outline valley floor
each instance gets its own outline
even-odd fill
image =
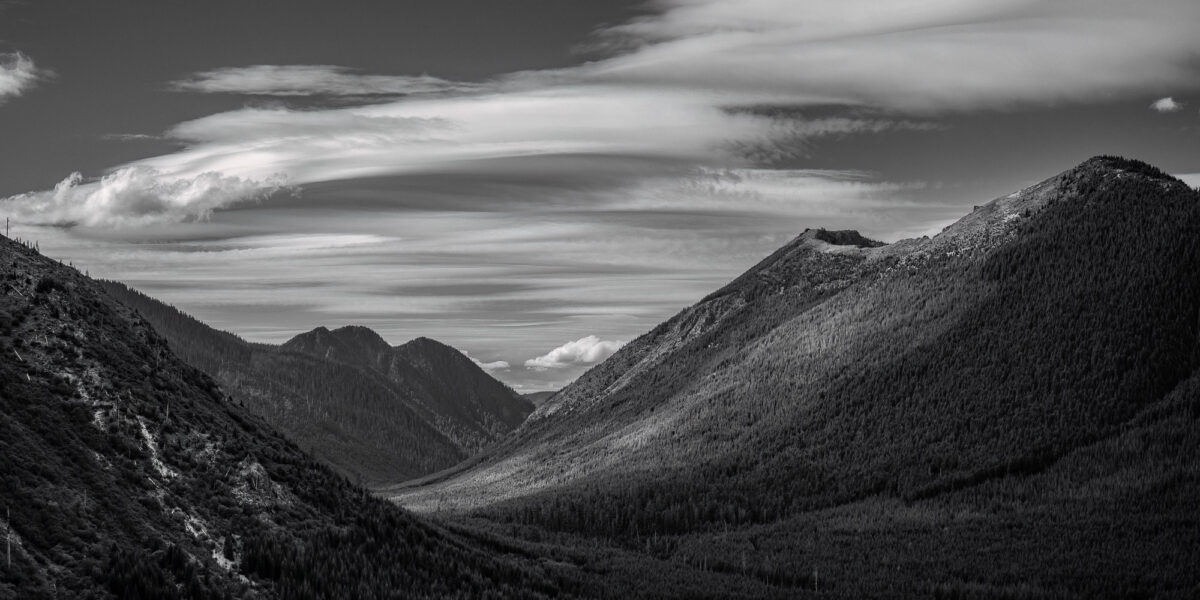
[[[1200,385],[1195,377],[1176,390],[1173,400],[1145,413],[1116,434],[1070,452],[1038,472],[1000,476],[921,499],[904,499],[883,494],[830,508],[805,512],[780,521],[740,527],[715,527],[681,535],[603,536],[555,531],[498,507],[469,513],[433,513],[428,515],[468,538],[476,538],[500,552],[560,563],[584,582],[584,590],[598,597],[706,598],[915,598],[1200,598],[1200,512],[1196,493],[1200,488],[1200,400],[1192,397]]]
[[[551,532],[535,526],[511,524],[462,515],[437,517],[449,528],[499,550],[572,566],[588,593],[598,597],[707,598],[783,598],[806,597],[855,598],[999,598],[1198,597],[1200,581],[1193,568],[1200,560],[1200,523],[1178,511],[1135,503],[1097,503],[1081,500],[1017,508],[1006,501],[992,502],[970,494],[909,504],[897,499],[874,499],[803,515],[778,523],[681,535],[619,540]]]

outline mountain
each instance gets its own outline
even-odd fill
[[[132,309],[110,297],[96,282],[7,238],[0,238],[0,487],[0,499],[6,507],[6,551],[0,572],[0,598],[234,598],[555,597],[579,590],[558,564],[502,553],[472,537],[426,522],[371,496],[312,459],[222,392],[216,381],[177,358],[166,341]],[[232,341],[222,334],[206,333],[219,341]]]
[[[879,244],[853,232],[809,230],[727,285],[632,342],[547,401],[510,438],[459,466],[386,492],[413,509],[447,508],[447,499],[460,514],[588,537],[782,585],[835,588],[844,596],[1026,597],[1097,596],[1126,593],[1185,597],[1200,589],[1200,578],[1186,565],[1200,559],[1200,506],[1193,501],[1200,481],[1200,193],[1142,162],[1099,156],[1036,185],[985,204],[933,237]]]
[[[184,360],[214,377],[233,397],[305,449],[342,473],[367,484],[408,479],[453,465],[513,430],[534,408],[454,349],[423,338],[395,348],[366,327],[318,328],[276,346],[249,343],[229,333],[218,331],[179,311],[117,282],[100,282],[110,295],[139,312]]]
[[[281,350],[304,353],[373,370],[382,370],[384,357],[390,352],[391,346],[373,330],[359,326],[347,326],[331,331],[324,327],[319,327],[309,332],[298,335],[282,345]]]
[[[309,354],[331,360],[343,362],[376,372],[406,392],[405,398],[429,416],[429,421],[467,454],[472,454],[516,428],[533,410],[532,404],[487,374],[458,350],[429,338],[421,337],[393,348],[369,328],[351,326],[330,331],[322,327],[298,336],[281,345],[282,350]]]

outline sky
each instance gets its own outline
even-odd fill
[[[37,241],[42,252],[100,277],[121,281],[248,340],[277,343],[318,326],[367,325],[396,345],[421,335],[450,343],[520,392],[559,388],[629,341],[717,288],[807,228],[854,229],[885,242],[935,233],[978,204],[1027,186],[1101,153],[1143,159],[1200,187],[1200,4],[1192,0],[894,0],[612,0],[407,1],[228,0],[0,0],[0,214],[12,220],[12,235]]]

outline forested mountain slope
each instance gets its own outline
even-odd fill
[[[313,460],[225,395],[211,378],[177,358],[146,321],[81,274],[8,239],[0,237],[0,500],[11,513],[11,562],[0,569],[0,598],[337,598],[558,596],[576,589],[556,574],[556,566],[489,554],[467,539],[419,520],[357,488]]]
[[[403,480],[453,465],[512,430],[533,408],[454,349],[439,344],[418,346],[431,352],[426,358],[404,346],[392,348],[374,332],[364,327],[346,327],[331,331],[322,327],[301,335],[280,346],[248,343],[229,333],[217,331],[178,310],[116,282],[101,281],[107,293],[139,312],[184,360],[214,377],[228,393],[304,448],[339,471],[365,483]],[[447,366],[441,370],[429,370],[429,363]],[[453,381],[440,381],[439,377],[452,377]]]
[[[405,399],[427,415],[434,426],[468,454],[472,454],[516,428],[533,411],[533,405],[514,391],[490,376],[459,351],[432,339],[421,337],[393,348],[369,328],[352,326],[331,330],[320,328],[297,336],[282,345],[281,350],[304,353],[350,364],[379,373],[406,392]]]
[[[1069,452],[1117,434],[1193,374],[1200,359],[1200,196],[1181,182],[1139,162],[1100,156],[1035,186],[983,205],[935,237],[880,245],[848,232],[808,231],[739,278],[623,348],[538,409],[513,437],[486,455],[426,480],[424,487],[400,486],[390,492],[403,504],[421,508],[450,499],[463,508],[482,507],[566,529],[669,533],[722,524],[760,523],[878,495],[919,499],[1009,474],[1041,471]]]

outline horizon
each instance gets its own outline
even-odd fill
[[[862,13],[855,3],[815,2],[786,11],[770,0],[560,3],[528,0],[498,6],[461,0],[432,6],[363,1],[356,11],[314,3],[216,1],[202,12],[145,1],[105,6],[55,1],[0,4],[0,144],[0,211],[13,219],[12,236],[38,240],[43,253],[129,286],[248,341],[277,344],[316,327],[366,326],[395,346],[422,336],[452,345],[517,391],[557,390],[631,340],[726,283],[807,228],[853,229],[886,243],[934,232],[980,205],[1103,154],[1134,157],[1200,187],[1200,39],[1194,33],[1200,6],[1187,0],[1163,0],[1128,8],[1120,2],[922,2]]]

